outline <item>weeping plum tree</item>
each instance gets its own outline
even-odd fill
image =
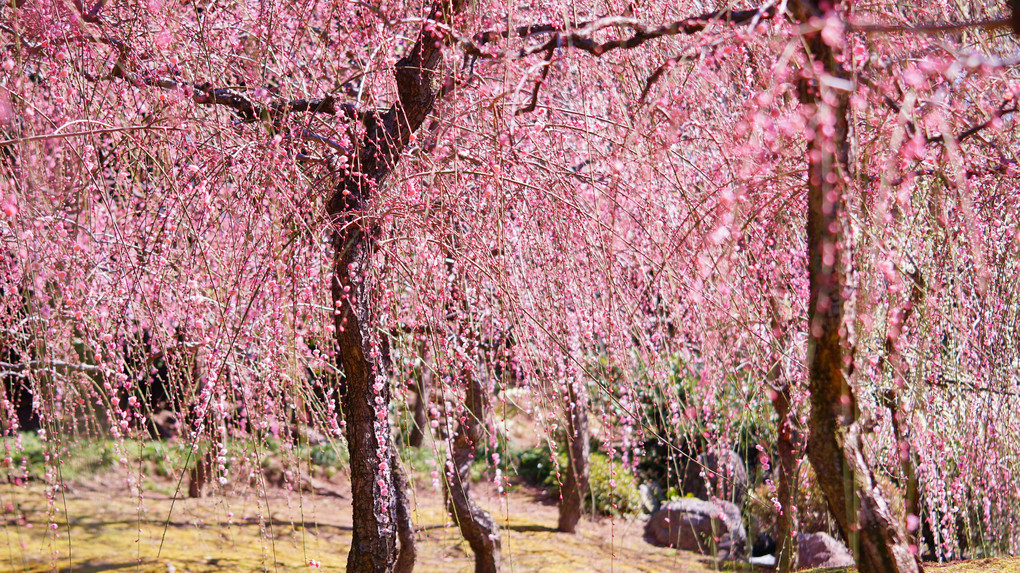
[[[350,450],[354,524],[350,571],[410,570],[415,552],[408,500],[389,421],[394,363],[389,336],[404,323],[444,324],[444,281],[410,279],[441,276],[447,258],[470,270],[475,305],[515,337],[514,366],[545,403],[550,428],[566,422],[569,445],[560,529],[574,530],[583,491],[590,387],[605,449],[621,465],[641,455],[638,434],[646,430],[637,405],[650,386],[667,398],[662,417],[678,428],[697,423],[704,439],[732,439],[734,425],[718,403],[735,373],[766,378],[776,362],[771,337],[774,293],[790,292],[798,326],[788,346],[803,353],[785,369],[778,421],[797,418],[797,395],[807,395],[808,455],[831,513],[865,571],[919,570],[908,533],[925,520],[938,556],[959,556],[950,506],[963,485],[984,508],[984,532],[1013,531],[1017,514],[1015,420],[999,415],[1016,406],[1015,347],[1004,325],[1016,314],[1009,283],[1017,265],[1012,116],[1017,96],[1011,38],[992,35],[1006,24],[998,4],[922,6],[801,1],[753,6],[720,5],[705,13],[686,4],[589,3],[582,6],[379,2],[305,6],[157,1],[137,5],[31,0],[4,6],[0,99],[4,294],[4,375],[33,393],[49,436],[95,407],[114,437],[128,436],[144,417],[148,367],[132,366],[122,348],[146,332],[155,348],[203,348],[206,374],[187,392],[188,440],[277,428],[305,365],[339,369],[341,412],[326,408],[318,421]],[[486,401],[474,374],[448,376],[465,388],[450,483],[457,518],[482,534],[473,548],[481,570],[498,567],[498,532],[467,496],[463,453],[480,442]],[[911,467],[923,503],[897,508],[882,489],[883,477]],[[963,435],[938,421],[965,414],[990,422],[980,435]],[[704,393],[696,399],[665,382],[677,362]],[[438,194],[463,224],[447,230],[431,208]],[[455,253],[427,253],[452,232],[459,236]],[[7,393],[2,407],[12,417],[26,398]],[[221,463],[209,470],[225,485],[236,476]],[[899,394],[889,418],[876,397]],[[1017,537],[999,534],[996,543],[1015,550]],[[990,480],[973,460],[993,460]]]
[[[915,183],[948,169],[964,176],[953,189],[965,189],[983,176],[995,187],[1012,174],[1013,158],[1006,156],[981,169],[963,167],[971,157],[981,165],[986,147],[963,156],[958,143],[989,129],[998,130],[1014,109],[1012,87],[998,104],[983,109],[959,107],[952,123],[940,115],[926,136],[903,104],[916,105],[921,94],[966,103],[947,95],[945,82],[967,77],[967,89],[982,91],[1011,74],[1012,61],[969,53],[965,63],[957,53],[932,59],[915,69],[903,64],[906,54],[931,50],[924,35],[912,44],[897,35],[930,31],[996,28],[1005,20],[912,27],[867,23],[895,16],[873,7],[863,14],[841,5],[801,2],[782,16],[800,26],[790,42],[780,37],[757,38],[739,30],[683,49],[635,86],[645,98],[666,91],[660,83],[674,66],[685,70],[685,90],[664,93],[652,107],[616,109],[580,88],[566,96],[556,93],[567,81],[553,70],[573,52],[610,59],[613,52],[629,50],[666,35],[700,33],[712,21],[755,24],[774,15],[772,8],[711,14],[660,27],[645,27],[631,18],[589,20],[521,50],[546,56],[532,73],[538,78],[519,112],[533,112],[542,96],[550,99],[531,132],[518,121],[506,121],[510,157],[486,172],[542,188],[563,188],[568,208],[599,222],[612,221],[611,232],[630,247],[647,232],[651,244],[628,251],[644,256],[664,248],[636,212],[663,208],[634,191],[641,183],[658,186],[662,182],[630,171],[620,162],[639,153],[634,130],[645,136],[666,123],[680,151],[656,174],[707,182],[718,196],[694,195],[715,208],[715,214],[681,194],[689,213],[714,227],[682,247],[701,253],[691,289],[662,288],[694,302],[700,312],[715,305],[725,314],[709,316],[723,325],[732,319],[732,281],[713,282],[705,279],[740,267],[752,273],[775,272],[744,256],[762,257],[775,240],[755,234],[758,215],[802,204],[806,220],[805,258],[790,258],[792,274],[802,276],[807,342],[806,382],[811,397],[808,454],[820,478],[819,485],[846,539],[857,548],[864,570],[916,570],[919,566],[904,531],[917,528],[919,515],[892,509],[880,489],[863,440],[883,414],[871,405],[862,413],[858,392],[871,396],[890,382],[859,356],[884,352],[869,349],[877,317],[899,306],[900,280],[890,269],[914,267],[904,263],[917,255],[907,249],[924,227],[909,223],[913,205],[939,195],[939,182],[925,183],[915,195]],[[552,167],[532,150],[563,139],[546,125],[575,125],[587,135],[585,154],[564,145],[568,158]],[[904,124],[892,149],[879,151],[867,134],[888,124],[885,114]],[[740,353],[727,338],[712,340],[702,333],[684,333],[701,346],[701,357]],[[719,92],[718,85],[748,87],[716,96],[716,107],[698,114],[690,98]],[[618,139],[592,135],[592,123],[612,117],[625,125]],[[713,151],[700,154],[683,145],[697,138],[690,131],[705,132]],[[769,305],[758,298],[759,319],[751,316],[750,324],[771,324]],[[616,73],[641,61],[628,52],[608,68]],[[592,39],[601,26],[618,26],[626,31],[600,41]],[[945,354],[917,339],[916,358]],[[876,289],[867,271],[882,268],[886,290]],[[670,260],[642,268],[644,275],[665,274]],[[622,293],[626,275],[617,270],[610,292]],[[583,195],[591,187],[593,196],[611,196],[609,209]],[[718,127],[745,116],[729,138]],[[880,235],[864,231],[874,216],[884,229]],[[966,194],[960,195],[963,212],[977,217]],[[631,180],[623,200],[614,192],[628,176]],[[854,283],[868,285],[867,295],[851,296]],[[658,352],[663,345],[650,336],[645,349]],[[605,144],[613,151],[592,153],[593,141]],[[972,244],[964,248],[980,260],[982,249]],[[935,234],[946,224],[945,217],[935,217]],[[558,168],[567,175],[556,178],[542,172]],[[898,341],[903,329],[899,323],[889,334]],[[661,121],[646,120],[640,115],[662,113]],[[803,146],[790,145],[790,136],[803,137]],[[805,149],[802,156],[782,153],[793,148]],[[911,447],[900,440],[894,449],[905,452]],[[732,102],[743,98],[755,112]],[[776,59],[759,60],[764,52],[777,54]],[[583,247],[581,257],[599,258]],[[926,149],[945,144],[931,157]],[[762,357],[752,343],[746,352]],[[717,80],[698,82],[697,73]],[[662,241],[676,252],[681,244]],[[583,236],[581,243],[603,246]],[[521,28],[523,35],[543,28]],[[584,121],[567,119],[572,111]],[[689,172],[675,162],[691,164]]]

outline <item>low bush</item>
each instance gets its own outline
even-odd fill
[[[611,460],[604,454],[596,452],[589,457],[589,491],[585,503],[586,508],[600,515],[622,516],[639,514],[642,510],[641,498],[637,480],[633,473],[620,462]],[[514,457],[514,466],[518,477],[531,484],[543,487],[552,494],[557,494],[567,467],[566,453],[560,452],[554,459],[547,445],[519,451]]]

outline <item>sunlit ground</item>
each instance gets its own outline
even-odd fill
[[[16,571],[135,571],[169,573],[224,571],[279,571],[312,570],[321,563],[321,570],[342,571],[351,538],[349,500],[337,497],[319,497],[275,490],[265,496],[177,499],[170,513],[171,499],[166,493],[145,491],[140,504],[136,492],[111,493],[94,486],[82,486],[62,496],[58,491],[49,509],[41,486],[0,488],[0,507],[4,508],[4,526],[0,543],[1,568]],[[642,522],[621,520],[585,524],[578,536],[551,531],[556,521],[556,509],[533,501],[527,493],[510,496],[507,510],[499,513],[503,539],[504,571],[715,571],[714,564],[698,555],[650,546],[641,540]],[[419,543],[418,571],[473,571],[473,560],[466,545],[443,512],[441,495],[418,491],[415,517]],[[496,514],[499,504],[490,499],[485,505]]]
[[[313,571],[342,571],[351,537],[348,500],[337,497],[321,497],[276,491],[261,497],[178,499],[174,504],[165,493],[146,491],[141,500],[124,492],[121,496],[83,485],[63,496],[58,492],[49,511],[42,486],[0,486],[0,503],[4,509],[4,525],[0,544],[1,570],[22,572],[65,571],[87,572],[126,571],[169,573],[239,571]],[[616,572],[709,571],[731,568],[694,554],[650,546],[641,540],[641,522],[621,520],[585,524],[578,536],[552,532],[556,508],[535,502],[523,492],[509,497],[509,511],[498,516],[503,528],[504,572],[555,572],[612,571]],[[416,571],[466,572],[474,570],[469,549],[446,518],[439,495],[419,492],[415,520],[418,528],[419,558]],[[984,559],[929,568],[945,573],[1020,572],[1020,559]],[[498,511],[498,503],[485,503],[491,511]]]

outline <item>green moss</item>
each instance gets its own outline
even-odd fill
[[[321,571],[343,571],[351,540],[349,500],[330,498],[287,504],[272,491],[253,496],[208,497],[200,500],[176,499],[148,494],[142,499],[123,491],[67,493],[56,506],[48,510],[44,487],[35,484],[24,487],[0,485],[0,508],[6,508],[0,528],[0,570],[39,573],[55,570],[92,571],[135,571],[145,573],[190,572],[311,571],[309,560],[321,563]],[[621,527],[614,536],[596,525],[583,522],[578,534],[565,534],[554,531],[555,517],[545,508],[520,497],[510,501],[511,512],[503,517],[493,506],[487,506],[502,528],[504,569],[524,573],[538,572],[612,570],[621,573],[672,571],[703,573],[711,571],[762,571],[743,564],[718,563],[693,553],[651,546]],[[413,517],[418,533],[418,556],[415,571],[452,573],[473,571],[472,553],[456,527],[443,527],[449,521],[440,495],[418,497]],[[941,573],[1020,573],[1020,558],[975,560],[945,565],[926,564],[926,570]],[[854,568],[816,569],[811,573],[851,573]],[[266,493],[273,507],[273,524],[267,522]]]

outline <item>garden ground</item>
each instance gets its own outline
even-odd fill
[[[166,491],[146,487],[141,495],[127,483],[131,476],[111,474],[100,480],[79,482],[47,501],[42,485],[0,487],[4,526],[0,544],[0,570],[32,573],[52,570],[85,572],[130,571],[157,573],[256,571],[342,570],[351,539],[349,492],[339,480],[333,480],[329,494],[299,493],[272,486],[246,496],[172,499],[173,482],[164,483]],[[527,489],[517,489],[501,504],[493,487],[481,483],[474,493],[502,524],[504,572],[552,572],[611,571],[615,572],[714,571],[728,567],[696,554],[650,546],[642,540],[642,521],[625,519],[584,521],[577,536],[555,532],[556,509]],[[443,510],[441,494],[420,486],[415,490],[419,556],[416,571],[468,572],[474,568],[469,549]],[[1020,559],[974,560],[936,568],[939,573],[1020,572]]]
[[[351,538],[349,489],[335,485],[333,495],[301,494],[272,486],[259,495],[172,500],[171,492],[144,491],[140,501],[136,490],[118,482],[131,478],[113,475],[107,481],[75,484],[66,492],[56,492],[50,512],[42,486],[0,487],[0,505],[4,510],[4,530],[0,539],[0,569],[29,572],[59,571],[134,571],[167,573],[237,571],[284,571],[307,570],[343,570]],[[480,483],[475,493],[502,525],[504,570],[516,572],[643,571],[704,571],[716,569],[700,555],[650,546],[642,540],[642,521],[621,519],[583,523],[577,536],[555,532],[556,509],[522,488],[507,497],[501,509],[495,490]],[[416,488],[414,521],[418,532],[419,556],[416,571],[473,571],[470,549],[443,510],[441,495],[430,488]]]

